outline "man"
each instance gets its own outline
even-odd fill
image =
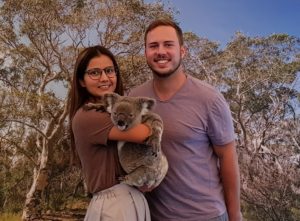
[[[235,143],[235,136],[231,114],[228,106],[222,95],[211,86],[185,73],[182,62],[186,52],[183,43],[182,30],[171,20],[155,20],[147,29],[145,35],[145,55],[148,64],[153,73],[153,79],[147,82],[131,91],[130,96],[145,96],[155,98],[157,103],[154,111],[162,117],[164,124],[164,129],[162,141],[162,148],[169,162],[168,174],[159,186],[147,194],[148,200],[153,221],[219,221],[223,220],[236,221],[242,220],[240,210],[240,196],[239,171]]]

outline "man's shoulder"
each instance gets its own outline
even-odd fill
[[[152,80],[149,80],[145,82],[144,83],[133,88],[129,90],[128,95],[131,96],[143,96],[147,94],[151,90],[152,86]]]
[[[189,81],[190,85],[190,90],[195,90],[196,95],[198,93],[209,95],[211,95],[217,96],[221,93],[217,90],[217,88],[210,84],[204,81],[199,79],[192,76],[188,76]]]

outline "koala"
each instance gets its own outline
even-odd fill
[[[125,131],[140,123],[146,124],[152,131],[151,135],[146,140],[143,144],[131,143],[133,142],[118,141],[118,154],[120,163],[122,167],[127,174],[123,177],[119,178],[121,182],[130,185],[138,187],[146,185],[149,187],[155,187],[159,185],[165,176],[168,170],[168,163],[166,158],[161,149],[161,140],[163,128],[163,123],[159,115],[155,114],[151,110],[155,104],[155,100],[150,98],[142,97],[133,97],[123,96],[113,93],[107,93],[101,98],[99,103],[89,103],[85,105],[85,109],[95,109],[99,111],[105,111],[111,114],[111,119],[114,125],[120,130]]]

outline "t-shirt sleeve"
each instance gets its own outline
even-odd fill
[[[235,136],[232,116],[228,105],[224,97],[220,94],[218,95],[214,101],[214,103],[212,104],[208,114],[208,135],[213,145],[224,145],[229,143],[235,140]]]
[[[108,135],[113,125],[109,114],[105,112],[98,112],[94,110],[83,111],[82,109],[79,109],[73,119],[72,125],[74,134],[78,141],[80,140],[82,141],[87,140],[92,144],[99,144],[106,145],[108,140]]]

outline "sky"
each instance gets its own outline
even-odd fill
[[[197,34],[197,35],[219,43],[223,48],[232,39],[236,32],[241,32],[250,37],[265,37],[274,34],[284,33],[293,36],[300,37],[300,0],[162,0],[162,2],[180,12],[175,18],[184,32],[192,32]],[[296,88],[300,91],[300,72],[295,81]],[[156,0],[145,0],[146,3],[152,3]],[[299,115],[300,113],[300,106],[299,108]]]
[[[300,37],[300,0],[163,0],[163,2],[178,10],[180,14],[175,16],[184,32],[193,32],[201,37],[208,38],[209,40],[218,42],[221,46],[225,46],[232,38],[237,31],[239,31],[250,37],[259,36],[261,37],[270,35],[276,33],[284,33],[295,36]],[[147,0],[144,2],[155,2],[155,0]]]

